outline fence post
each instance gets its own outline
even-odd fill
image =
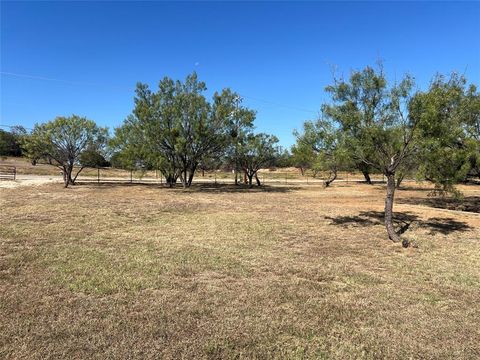
[[[217,182],[216,171],[214,174],[215,184],[217,184]]]
[[[288,182],[288,173],[286,173],[285,176],[285,184],[289,183]]]
[[[100,180],[100,168],[97,168],[97,184],[99,184]]]
[[[130,175],[130,183],[134,182],[133,181],[133,170],[131,170]]]
[[[16,179],[16,167],[14,167],[14,182]]]

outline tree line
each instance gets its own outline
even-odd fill
[[[271,165],[275,160],[279,152],[278,139],[274,136],[262,133],[253,133],[256,112],[243,106],[241,96],[229,89],[225,89],[215,93],[209,102],[204,95],[206,84],[198,80],[196,73],[192,73],[183,82],[165,78],[160,81],[156,92],[151,90],[144,83],[137,86],[133,112],[116,131],[110,145],[124,166],[131,167],[140,166],[159,169],[164,176],[168,185],[172,186],[179,180],[184,187],[190,187],[196,172],[199,168],[217,168],[222,163],[232,167],[235,173],[235,180],[238,184],[238,172],[243,169],[251,186],[253,177],[260,183],[256,175],[259,168]]]
[[[330,186],[340,170],[355,170],[361,172],[369,184],[371,172],[383,173],[387,180],[385,203],[385,225],[390,239],[398,242],[400,238],[393,228],[393,206],[395,191],[406,176],[433,182],[437,193],[450,192],[459,195],[454,185],[470,176],[480,178],[480,96],[475,86],[468,83],[465,77],[454,73],[449,76],[435,75],[426,91],[416,88],[414,78],[408,75],[396,82],[389,84],[382,65],[351,72],[348,78],[334,77],[332,83],[325,89],[331,100],[322,105],[318,119],[305,121],[302,129],[293,131],[297,141],[290,152],[281,148],[275,135],[254,132],[255,111],[244,106],[240,95],[228,88],[215,93],[211,99],[205,98],[206,84],[199,80],[196,73],[189,74],[183,82],[166,77],[160,81],[156,91],[141,83],[137,84],[132,112],[110,138],[107,129],[98,126],[94,121],[78,116],[60,117],[43,124],[37,124],[31,132],[17,131],[8,142],[19,142],[19,151],[36,161],[41,160],[61,168],[65,187],[75,184],[75,180],[84,167],[109,165],[129,169],[158,169],[171,187],[180,182],[184,188],[190,187],[197,171],[224,168],[234,171],[235,185],[242,181],[242,174],[250,186],[262,184],[257,175],[258,169],[274,166],[296,166],[303,172],[308,169],[315,174],[321,171],[328,174],[324,186]]]

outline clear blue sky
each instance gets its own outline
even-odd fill
[[[119,125],[132,109],[135,84],[139,80],[156,87],[158,80],[165,76],[182,79],[194,69],[207,84],[208,95],[227,86],[245,96],[245,104],[257,110],[257,130],[274,133],[286,147],[294,142],[292,130],[300,127],[304,120],[315,118],[321,103],[326,100],[323,88],[331,82],[331,66],[336,65],[344,74],[383,59],[385,69],[392,80],[406,72],[415,76],[420,87],[424,88],[435,73],[464,72],[471,82],[480,84],[480,2],[300,2],[264,2],[260,3],[212,2],[178,3],[150,2],[1,2],[1,125],[19,124],[29,127],[61,115],[77,114],[86,116],[111,129]],[[24,74],[32,77],[15,76],[11,74]]]

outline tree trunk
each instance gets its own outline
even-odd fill
[[[361,171],[364,177],[366,182],[368,183],[366,184],[372,184],[371,178],[370,177],[369,172],[363,169],[361,169]]]
[[[194,171],[193,171],[189,174],[187,186],[190,187],[193,181],[194,173]]]
[[[305,171],[303,167],[299,167],[300,171],[302,176],[304,176]]]
[[[384,216],[385,226],[390,240],[394,242],[400,242],[400,237],[395,231],[393,224],[393,208],[395,189],[395,173],[387,173],[387,192],[385,202],[385,212]]]
[[[396,189],[399,189],[403,180],[405,175],[404,174],[400,174],[397,179],[396,184]]]
[[[261,186],[261,183],[258,177],[257,173],[255,173],[255,178],[258,186]]]
[[[329,178],[325,183],[325,187],[329,187],[332,182],[337,178],[337,172],[336,170],[331,172]]]
[[[253,186],[252,182],[253,178],[253,175],[248,174],[248,183],[250,188],[254,187]]]
[[[192,165],[191,166],[188,175],[187,187],[190,187],[192,184],[195,172],[196,172],[196,167],[197,169],[198,164],[194,164]]]
[[[83,165],[76,174],[72,181],[72,185],[75,185],[76,180],[81,171],[84,169]],[[73,170],[72,168],[72,172],[73,174]]]
[[[174,175],[170,174],[167,174],[165,178],[166,180],[167,185],[171,188],[172,188],[175,183]]]
[[[68,165],[63,167],[63,171],[64,187],[67,188],[69,184],[70,185],[74,185],[74,181],[72,178],[73,166]]]
[[[239,165],[237,153],[237,145],[235,145],[235,162],[234,167],[235,181],[235,185],[238,185],[238,175]]]
[[[67,188],[69,183],[68,178],[68,172],[66,167],[63,167],[62,174],[63,175],[64,187]]]
[[[181,176],[181,180],[183,188],[186,188],[187,186],[187,180],[188,182],[187,176],[187,172],[186,167],[183,171],[182,169]]]

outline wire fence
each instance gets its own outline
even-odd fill
[[[165,178],[159,170],[128,170],[113,168],[84,168],[77,177],[77,182],[104,183],[150,183],[165,184]],[[329,173],[325,172],[319,172],[315,174],[309,170],[302,173],[299,169],[292,168],[284,169],[279,168],[275,169],[262,169],[258,171],[257,176],[262,185],[276,184],[295,185],[295,184],[312,185],[323,185],[329,177]],[[38,164],[34,166],[29,164],[21,163],[23,164],[16,164],[16,170],[17,178],[22,179],[22,176],[47,176],[51,178],[62,180],[63,176],[61,169],[55,167],[47,164]],[[195,174],[193,181],[196,184],[235,184],[235,173],[221,170],[211,171],[204,171],[200,169]],[[342,171],[337,173],[336,182],[367,182],[361,173]],[[375,183],[385,182],[385,177],[381,174],[370,174],[371,181]],[[237,174],[238,184],[246,183],[246,178],[242,171]],[[73,176],[80,169],[75,168]],[[256,184],[256,179],[254,178],[252,183]]]
[[[85,182],[110,183],[151,183],[166,184],[165,177],[158,171],[153,170],[147,171],[131,171],[115,169],[113,173],[111,168],[100,168],[96,169],[90,169],[86,172],[79,175],[76,181]],[[307,185],[323,185],[328,178],[328,174],[320,173],[315,176],[307,173],[302,175],[293,171],[271,171],[266,170],[258,172],[257,177],[262,185],[274,184],[277,185],[281,184],[290,185],[300,184]],[[193,183],[198,184],[235,184],[235,174],[223,171],[197,171],[193,179]],[[339,172],[335,181],[348,183],[363,182],[367,182],[361,173]],[[380,183],[385,182],[385,177],[381,174],[370,174],[371,181],[375,183]],[[239,184],[247,184],[246,178],[243,173],[237,173],[237,179]],[[256,184],[255,177],[252,184]]]

